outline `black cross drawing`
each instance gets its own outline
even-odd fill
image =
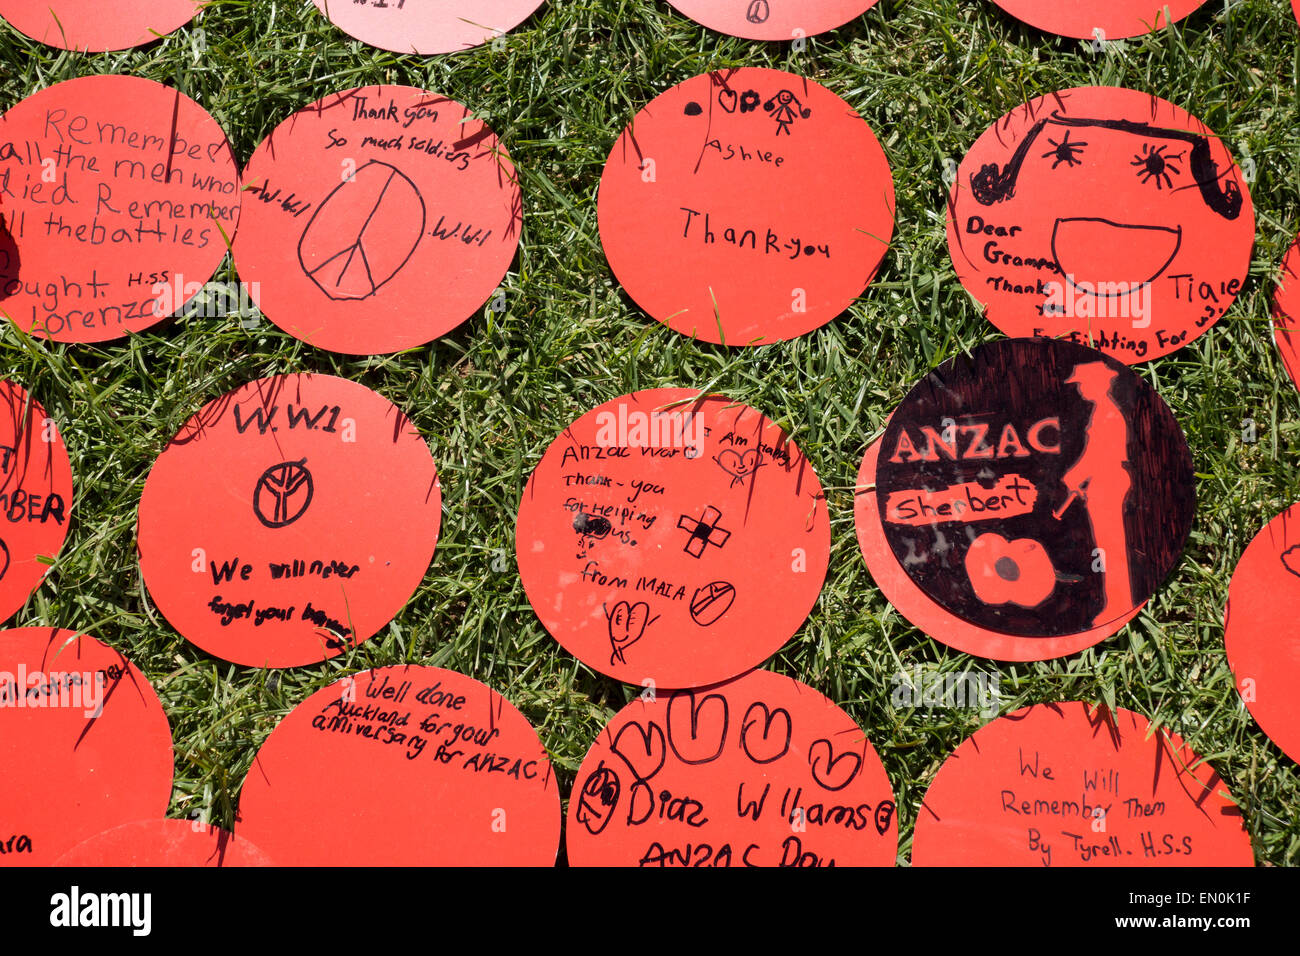
[[[722,516],[720,510],[709,505],[698,520],[685,515],[679,516],[678,528],[689,531],[690,535],[683,550],[694,558],[700,558],[709,545],[720,548],[724,546],[731,536],[730,530],[719,527],[718,522]]]

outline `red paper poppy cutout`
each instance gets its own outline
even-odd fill
[[[1293,383],[1300,387],[1300,239],[1290,247],[1283,261],[1279,278],[1274,291],[1272,325],[1274,338],[1284,366]]]
[[[0,622],[13,615],[41,583],[64,542],[73,505],[73,482],[68,454],[55,425],[40,404],[13,382],[0,381]]]
[[[823,33],[841,26],[872,8],[878,0],[668,0],[678,11],[710,29],[734,36],[756,40],[787,41]]]
[[[317,8],[339,29],[369,45],[394,52],[427,55],[457,52],[487,43],[515,28],[541,6],[543,0],[460,0],[456,3],[395,3],[390,0],[349,0],[345,2],[313,0]]]
[[[406,416],[382,396],[357,383],[329,376],[305,374],[259,379],[208,403],[182,427],[153,465],[141,499],[139,529],[140,565],[151,596],[171,624],[187,639],[213,655],[248,666],[287,667],[319,662],[367,640],[397,614],[421,582],[433,556],[440,524],[441,494],[429,448]]]
[[[1115,634],[1137,614],[1145,603],[1117,621],[1076,634],[1057,637],[1021,637],[979,627],[958,617],[938,604],[915,584],[891,551],[881,522],[874,484],[880,440],[869,445],[858,474],[854,511],[858,543],[872,577],[888,602],[914,626],[930,637],[963,652],[996,660],[1015,661],[1047,660],[1074,654]]]
[[[80,841],[123,822],[162,816],[170,799],[173,775],[173,752],[169,724],[155,692],[143,674],[120,654],[92,637],[52,628],[21,628],[0,632],[0,822],[0,865],[48,866]]]
[[[916,585],[946,610],[982,628],[1027,637],[1074,635],[1128,619],[1169,574],[1181,554],[1195,508],[1194,476],[1187,443],[1173,415],[1158,394],[1129,368],[1093,349],[1047,338],[994,341],[944,363],[914,387],[889,420],[875,472],[878,513],[890,551]]]
[[[635,700],[617,714],[590,749],[579,770],[568,806],[567,847],[570,864],[581,866],[821,866],[830,865],[893,866],[898,840],[893,792],[880,760],[864,733],[846,713],[817,691],[793,679],[760,670],[712,687]]]
[[[987,318],[1009,337],[1045,336],[1089,344],[1129,365],[1170,354],[1202,334],[1230,308],[1246,277],[1254,235],[1254,210],[1245,181],[1222,143],[1194,117],[1162,99],[1137,91],[1110,87],[1082,87],[1043,96],[1011,111],[982,134],[961,162],[948,202],[948,243],[955,270],[969,293],[987,307]]]
[[[1239,692],[1259,726],[1293,760],[1300,762],[1300,703],[1294,690],[1300,677],[1300,625],[1294,614],[1296,596],[1300,595],[1300,505],[1293,505],[1270,522],[1248,545],[1233,574],[1225,614],[1225,649]]]
[[[10,109],[0,121],[0,177],[7,177],[6,222],[9,239],[0,250],[0,313],[34,336],[68,342],[101,342],[144,330],[180,310],[203,288],[224,256],[241,214],[237,167],[223,131],[202,107],[176,90],[137,76],[104,75],[67,80],[29,96]]]
[[[829,526],[821,487],[809,461],[779,427],[751,408],[720,397],[698,400],[698,391],[662,388],[620,397],[581,416],[552,443],[531,476],[519,508],[515,547],[524,588],[536,613],[553,637],[590,667],[628,683],[675,687],[698,686],[730,678],[768,659],[802,625],[821,590],[829,559]]]
[[[106,3],[101,0],[0,0],[0,16],[21,33],[38,41],[57,48],[87,52],[100,52],[126,49],[149,43],[187,24],[205,5],[208,0],[130,0],[124,3]]]
[[[509,267],[519,242],[523,203],[514,166],[494,133],[457,102],[410,86],[376,86],[350,90],[324,98],[288,117],[255,151],[244,172],[244,224],[233,249],[244,287],[268,318],[285,331],[316,347],[351,354],[381,354],[424,345],[459,325],[491,298]]]
[[[151,819],[124,824],[105,831],[80,843],[57,860],[55,865],[82,867],[260,867],[274,865],[269,857],[250,842],[220,828],[189,820]]]
[[[1121,708],[1111,717],[1105,709],[1079,702],[1033,705],[992,721],[961,744],[940,768],[920,805],[913,837],[913,866],[1253,866],[1253,852],[1241,813],[1218,774],[1171,731],[1154,731],[1146,717]]]
[[[1087,4],[1073,0],[993,0],[996,4],[1009,14],[1041,30],[1067,37],[1086,39],[1119,39],[1140,36],[1163,28],[1184,18],[1204,4],[1207,0],[1088,0]]]
[[[871,129],[842,99],[812,81],[780,71],[746,68],[695,76],[666,91],[641,110],[615,143],[603,171],[598,199],[598,222],[605,254],[620,283],[643,310],[675,330],[712,343],[751,345],[795,338],[836,318],[860,295],[878,271],[894,229],[894,191],[889,164]]]
[[[532,726],[506,699],[480,682],[453,671],[424,666],[392,666],[359,673],[319,690],[286,716],[261,747],[242,788],[236,834],[257,844],[281,866],[480,866],[507,865],[554,866],[560,841],[560,806],[558,788],[545,750]]]

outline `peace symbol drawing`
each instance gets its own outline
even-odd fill
[[[304,514],[311,502],[314,492],[314,485],[311,473],[306,467],[306,458],[295,461],[286,461],[270,467],[260,477],[254,490],[253,509],[259,521],[268,528],[284,527],[294,522]]]

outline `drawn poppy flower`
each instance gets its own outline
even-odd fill
[[[1027,538],[1008,540],[997,533],[985,533],[975,539],[965,556],[965,567],[977,599],[986,604],[996,605],[1009,603],[1028,608],[1036,607],[1047,599],[1055,588],[1056,576],[1051,559],[1038,541]]]

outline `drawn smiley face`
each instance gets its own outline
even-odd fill
[[[1117,88],[1080,88],[1042,97],[1004,116],[974,144],[962,163],[950,197],[948,231],[950,252],[963,285],[988,307],[988,318],[1009,336],[1064,336],[1132,364],[1170,353],[1200,335],[1228,310],[1244,280],[1254,233],[1254,211],[1243,179],[1223,145],[1200,123],[1179,108],[1146,94]]]
[[[793,38],[812,36],[834,29],[857,17],[876,4],[878,0],[668,0],[679,12],[712,30],[749,39],[773,41],[788,41]]]
[[[611,820],[621,793],[621,784],[617,774],[601,760],[598,766],[590,775],[579,791],[576,818],[592,835],[599,835]]]
[[[731,448],[725,448],[717,455],[713,457],[716,463],[728,474],[732,476],[732,485],[741,484],[763,464],[758,449],[751,448],[741,451]]]

